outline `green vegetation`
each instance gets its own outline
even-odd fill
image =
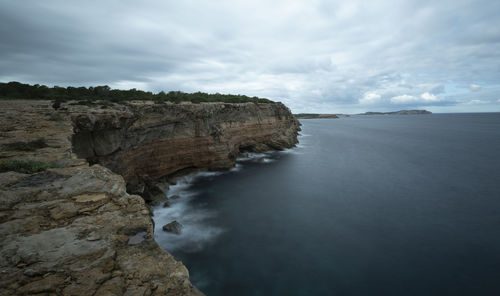
[[[171,91],[167,93],[161,91],[155,94],[151,92],[142,91],[137,89],[123,90],[112,89],[108,86],[84,87],[61,87],[55,86],[51,88],[44,85],[34,85],[24,84],[17,82],[10,82],[8,83],[0,83],[0,99],[17,99],[38,100],[42,99],[60,102],[71,100],[78,100],[78,104],[90,106],[97,105],[95,101],[107,101],[117,103],[133,100],[152,100],[156,102],[175,102],[173,103],[188,102],[196,103],[205,102],[215,102],[238,103],[250,102],[259,103],[275,103],[267,99],[242,95],[217,94],[211,94],[199,92],[193,93],[186,93],[179,91]]]
[[[46,143],[45,139],[41,138],[36,140],[27,142],[15,142],[1,145],[1,150],[6,151],[35,151],[35,150],[43,148],[48,147],[47,143]]]
[[[22,160],[4,159],[0,159],[0,173],[10,171],[14,171],[16,172],[30,174],[39,172],[44,171],[50,168],[56,168],[61,166],[54,163],[49,163],[32,160]]]

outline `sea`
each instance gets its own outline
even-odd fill
[[[500,295],[500,113],[475,113],[470,114],[389,115],[353,116],[336,119],[303,119],[298,147],[289,150],[259,154],[249,154],[239,160],[232,170],[217,172],[203,172],[181,178],[169,191],[171,207],[154,207],[155,237],[159,244],[187,266],[194,285],[207,295],[496,295]],[[182,234],[178,235],[162,231],[162,226],[174,220],[183,224]]]

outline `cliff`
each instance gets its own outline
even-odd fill
[[[217,103],[187,104],[148,104],[136,103],[118,110],[94,110],[74,116],[74,134],[72,139],[74,150],[79,157],[87,159],[92,163],[99,163],[124,177],[131,187],[140,184],[145,180],[166,177],[187,170],[216,170],[234,167],[236,157],[243,152],[260,152],[268,150],[280,150],[293,147],[297,142],[297,135],[300,123],[293,117],[289,110],[282,103],[270,104],[242,103],[237,104]]]
[[[2,165],[18,161],[51,163],[51,168],[44,171],[21,173],[10,171],[0,173],[0,295],[202,295],[190,282],[187,269],[154,241],[152,220],[147,206],[140,196],[127,193],[126,182],[137,185],[147,179],[167,176],[191,169],[217,169],[231,167],[240,151],[261,151],[269,149],[282,149],[295,145],[299,124],[282,104],[190,104],[172,105],[134,104],[104,109],[94,109],[82,106],[64,106],[66,111],[53,111],[48,101],[3,101],[0,113],[0,158]],[[31,145],[36,140],[44,145]]]

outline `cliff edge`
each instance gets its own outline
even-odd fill
[[[232,167],[239,152],[289,148],[295,144],[299,125],[285,106],[281,104],[132,104],[99,109],[82,106],[64,106],[65,111],[54,111],[48,101],[3,101],[0,113],[0,159],[4,172],[0,172],[0,295],[203,295],[190,283],[187,269],[154,241],[152,220],[147,206],[142,196],[126,193],[126,183],[136,187],[147,179],[163,177],[193,169],[216,169]],[[30,167],[31,171],[22,173],[5,170],[5,164],[18,164],[23,161],[30,164],[38,162],[51,165]]]

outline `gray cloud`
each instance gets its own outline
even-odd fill
[[[381,1],[226,1],[101,1],[6,1],[0,2],[0,81],[16,81],[54,85],[86,85],[105,84],[120,88],[139,88],[153,91],[166,90],[201,91],[255,95],[285,102],[295,112],[359,112],[369,110],[391,110],[402,107],[425,108],[440,111],[467,111],[475,102],[484,111],[500,111],[500,72],[500,20],[496,14],[500,9],[499,1]]]

